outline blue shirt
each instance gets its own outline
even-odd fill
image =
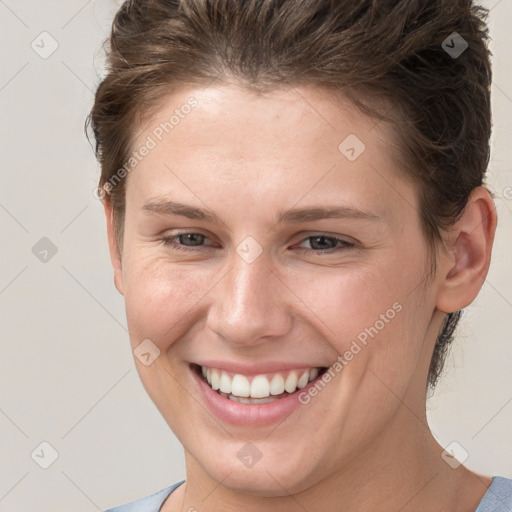
[[[486,493],[483,497],[475,512],[512,512],[512,479],[508,479],[500,476],[493,476],[491,484]],[[158,512],[166,499],[177,487],[185,482],[184,480],[158,492],[130,503],[109,509],[103,512]]]

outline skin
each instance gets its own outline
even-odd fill
[[[148,338],[159,348],[160,356],[148,367],[135,360],[143,386],[185,449],[187,481],[168,497],[162,511],[340,511],[399,511],[474,511],[490,484],[490,477],[478,475],[461,466],[453,470],[441,457],[442,451],[426,424],[425,391],[430,357],[445,314],[466,307],[476,298],[489,268],[496,218],[494,203],[485,188],[474,189],[462,219],[444,236],[446,249],[438,249],[436,275],[428,280],[427,245],[421,228],[416,188],[392,161],[393,136],[389,127],[361,115],[343,98],[336,99],[318,88],[302,86],[257,95],[231,84],[183,90],[169,96],[139,130],[136,147],[192,95],[199,103],[139,164],[128,176],[123,248],[117,248],[109,196],[104,201],[115,286],[124,296],[132,349]],[[403,307],[308,405],[301,406],[279,424],[268,427],[239,427],[217,421],[205,408],[187,365],[201,357],[241,362],[298,361],[311,366],[331,366],[365,328],[371,326],[396,302]],[[374,212],[380,219],[330,218],[293,224],[277,222],[280,214],[290,209],[330,205]],[[145,211],[143,206],[159,197],[215,212],[219,223]],[[365,143],[366,150],[352,163],[337,148],[349,134],[355,134]],[[264,252],[249,264],[235,250],[246,236],[253,236]],[[245,468],[236,454],[249,440],[263,455],[252,468]],[[173,241],[191,250],[185,253],[161,241],[182,231],[206,235],[195,245],[186,236]],[[313,235],[334,236],[355,244],[351,247],[340,244],[337,252],[322,254],[333,240],[319,241]]]

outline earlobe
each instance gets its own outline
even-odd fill
[[[124,296],[124,289],[122,269],[122,258],[120,249],[116,238],[112,203],[109,197],[105,196],[103,199],[103,204],[106,218],[108,242],[109,246],[110,257],[114,272],[114,283],[118,291]]]
[[[439,288],[437,308],[446,313],[457,311],[471,304],[479,292],[486,278],[489,268],[497,220],[496,208],[493,200],[485,187],[477,187],[471,194],[463,214],[450,231],[449,237],[450,241],[447,250],[447,254],[442,254],[439,269],[442,281]]]

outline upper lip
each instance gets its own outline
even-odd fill
[[[213,360],[206,361],[196,361],[194,364],[208,368],[213,368],[237,374],[251,376],[268,373],[276,373],[280,371],[297,370],[313,368],[323,368],[327,367],[324,365],[300,362],[289,362],[267,361],[256,364],[251,364],[236,362]]]

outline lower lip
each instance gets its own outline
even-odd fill
[[[231,424],[242,426],[267,426],[281,421],[291,414],[296,408],[302,405],[298,398],[299,394],[307,392],[309,387],[312,387],[321,376],[318,376],[307,385],[290,395],[266,404],[244,404],[236,402],[222,396],[212,389],[201,377],[192,365],[189,365],[194,378],[198,384],[205,401],[208,408],[218,419]]]

